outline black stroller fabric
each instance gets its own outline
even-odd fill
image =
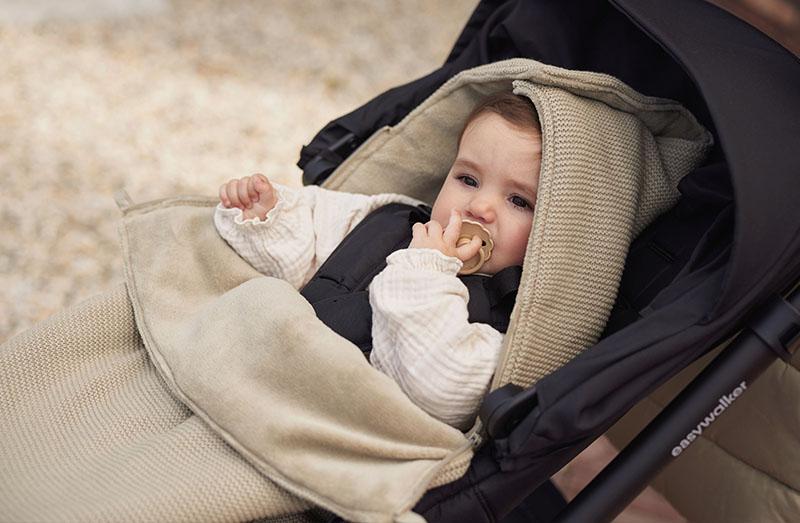
[[[352,342],[367,355],[372,351],[372,309],[367,288],[377,274],[386,267],[386,256],[399,249],[407,247],[411,240],[411,231],[409,225],[430,220],[431,207],[423,205],[415,206],[399,203],[393,203],[375,210],[362,220],[339,245],[300,292],[314,308],[317,317],[338,334]],[[469,292],[468,310],[470,323],[487,323],[503,334],[507,331],[511,312],[520,282],[522,266],[511,266],[490,277],[478,274],[458,276]]]
[[[744,325],[751,310],[796,281],[800,270],[800,161],[794,152],[800,143],[800,63],[786,50],[737,18],[701,0],[645,1],[481,1],[443,66],[422,79],[387,92],[353,112],[328,124],[302,152],[299,165],[304,168],[306,183],[320,183],[354,149],[380,127],[394,124],[456,72],[479,64],[520,56],[566,68],[596,71],[614,75],[642,93],[681,101],[714,135],[718,146],[707,163],[681,182],[682,199],[676,207],[651,226],[632,245],[618,301],[603,340],[557,372],[538,382],[528,412],[510,432],[498,435],[481,448],[463,479],[428,493],[415,510],[431,521],[497,521],[505,516],[537,487],[646,395]]]

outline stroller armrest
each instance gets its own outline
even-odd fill
[[[538,404],[538,398],[536,388],[532,387],[525,389],[521,386],[510,383],[491,392],[485,397],[479,412],[479,417],[489,436],[494,439],[502,438],[508,435],[520,421],[532,411]]]

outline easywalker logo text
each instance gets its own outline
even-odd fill
[[[677,457],[699,437],[702,435],[703,431],[709,427],[739,396],[743,394],[747,387],[746,381],[742,381],[731,393],[722,396],[713,410],[706,415],[703,420],[682,439],[679,444],[672,449],[671,453],[673,457]]]

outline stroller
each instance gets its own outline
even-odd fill
[[[470,521],[609,521],[671,460],[658,481],[668,499],[689,519],[707,521],[789,520],[800,511],[797,408],[788,396],[797,385],[800,293],[793,292],[800,276],[797,160],[784,149],[800,135],[800,64],[783,49],[739,20],[700,0],[632,2],[487,0],[480,2],[444,65],[426,77],[390,91],[325,127],[300,153],[305,183],[330,185],[352,160],[393,133],[388,131],[460,72],[522,56],[544,63],[545,74],[562,74],[555,68],[606,73],[648,96],[680,101],[711,132],[717,144],[703,164],[681,180],[679,202],[648,225],[630,246],[615,303],[599,342],[560,365],[543,365],[534,386],[505,382],[485,397],[478,427],[467,435],[429,418],[323,325],[289,285],[259,275],[220,241],[209,221],[211,200],[181,198],[136,205],[120,197],[126,286],[59,316],[10,341],[0,353],[0,519],[86,519],[337,521],[342,517],[370,521]],[[693,382],[582,494],[566,507],[547,479],[601,434],[621,445],[664,405],[676,386]],[[266,325],[285,337],[259,353],[246,337]],[[394,513],[357,505],[371,496],[403,500]],[[768,435],[736,415],[741,409],[750,419],[771,420]],[[330,406],[342,407],[336,414],[358,425],[352,430],[330,414]],[[654,125],[686,127],[690,119],[668,119]],[[224,329],[224,321],[253,322],[241,329]],[[719,350],[721,354],[695,379],[701,367]],[[312,386],[329,383],[324,397]],[[376,420],[355,419],[366,409]],[[252,311],[270,311],[253,321]]]
[[[463,479],[428,492],[414,509],[431,521],[611,521],[667,464],[656,485],[692,521],[794,520],[800,512],[800,471],[796,466],[800,420],[795,400],[785,395],[797,390],[800,336],[800,274],[800,208],[792,199],[800,190],[800,164],[785,148],[800,142],[800,64],[796,58],[756,30],[718,8],[701,1],[483,1],[479,3],[443,66],[429,75],[382,94],[360,108],[328,124],[300,154],[305,184],[319,184],[375,131],[398,121],[455,73],[475,65],[520,56],[567,68],[611,73],[643,93],[680,100],[715,135],[717,146],[705,164],[682,181],[682,200],[633,241],[617,299],[601,342],[526,389],[510,384],[490,393],[480,414],[488,437]],[[608,429],[613,441],[627,448],[565,509],[546,479]],[[781,380],[783,395],[767,400],[783,415],[793,437],[774,436],[741,418],[708,426],[768,367],[768,379]],[[770,449],[735,455],[738,442]],[[705,430],[703,448],[679,457]],[[741,410],[769,420],[755,401]],[[727,348],[709,364],[708,352],[722,344]],[[656,417],[629,445],[633,434]],[[615,426],[621,415],[634,410]]]

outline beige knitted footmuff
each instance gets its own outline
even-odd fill
[[[407,399],[394,382],[368,365],[358,349],[319,321],[308,303],[287,283],[259,275],[218,237],[212,223],[214,199],[178,198],[125,208],[121,226],[127,285],[55,317],[2,345],[0,356],[0,520],[198,520],[235,521],[262,518],[290,521],[312,520],[311,507],[321,507],[354,522],[419,521],[411,509],[428,488],[455,480],[468,469],[474,439],[428,416]],[[677,200],[676,182],[702,160],[711,137],[678,103],[641,96],[613,78],[598,74],[566,71],[527,60],[513,60],[466,71],[447,83],[394,128],[381,130],[349,158],[326,184],[330,188],[366,193],[399,192],[432,202],[455,154],[457,134],[472,106],[485,94],[504,89],[532,98],[544,128],[540,187],[520,291],[494,387],[510,381],[528,386],[597,340],[613,303],[628,246],[634,235]]]

